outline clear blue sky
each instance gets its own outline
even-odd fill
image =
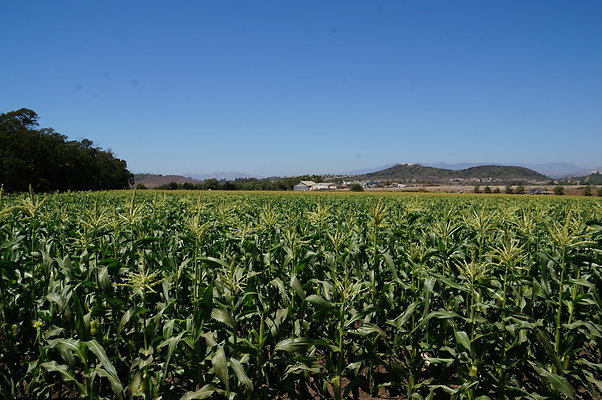
[[[50,1],[4,0],[0,12],[0,113],[27,107],[39,113],[41,126],[50,127],[74,139],[88,138],[126,160],[131,171],[175,174],[239,171],[263,176],[344,171],[396,162],[468,162],[531,163],[565,161],[584,166],[602,166],[602,0],[559,1],[459,1],[322,1]]]

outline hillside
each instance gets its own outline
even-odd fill
[[[576,180],[584,184],[602,185],[602,175],[600,172],[596,172],[587,176],[583,176],[575,177],[571,178],[571,180]]]
[[[201,182],[192,178],[188,178],[178,175],[164,175],[142,174],[138,174],[134,177],[135,179],[134,186],[141,184],[148,188],[154,188],[174,182],[180,184],[187,183],[191,183],[196,184]]]
[[[544,175],[530,169],[522,167],[510,166],[499,166],[493,165],[479,166],[458,170],[454,170],[424,166],[417,164],[398,164],[394,166],[380,171],[356,176],[358,180],[367,180],[382,181],[386,180],[395,181],[424,181],[436,183],[453,182],[497,182],[501,183],[521,181],[528,182],[544,182],[550,179]]]

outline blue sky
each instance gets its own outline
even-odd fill
[[[74,139],[88,138],[126,160],[131,171],[176,174],[238,171],[260,175],[286,175],[343,171],[398,162],[468,162],[535,163],[564,161],[587,167],[602,166],[602,1],[427,1],[123,1],[41,1],[5,0],[0,13],[0,37],[4,38],[0,66],[0,113],[26,107],[38,112],[41,126],[50,127]]]

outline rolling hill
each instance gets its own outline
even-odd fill
[[[423,181],[436,183],[455,182],[476,182],[480,181],[505,183],[514,182],[544,182],[550,180],[550,178],[530,169],[523,167],[490,165],[478,166],[457,170],[445,169],[419,165],[420,164],[398,164],[389,168],[379,171],[356,176],[357,180],[367,180],[382,181],[386,180],[395,181]]]

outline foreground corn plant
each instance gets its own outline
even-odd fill
[[[358,398],[362,396],[425,399],[594,399],[602,397],[602,204],[596,199],[565,199],[327,194],[141,193],[101,193],[5,196],[0,189],[0,394],[2,398],[191,399]]]

